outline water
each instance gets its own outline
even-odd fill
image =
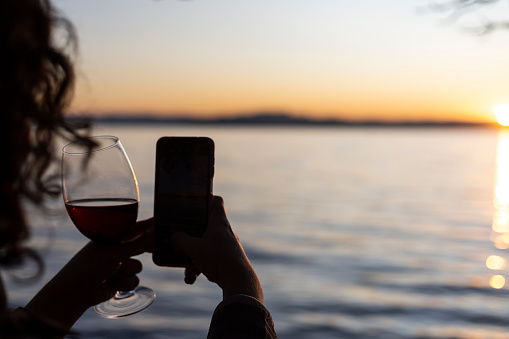
[[[493,275],[508,276],[506,271],[489,270],[485,262],[490,255],[509,257],[502,236],[508,217],[503,212],[509,201],[509,170],[505,171],[503,159],[509,159],[508,136],[490,129],[300,128],[253,128],[150,126],[102,126],[96,127],[95,134],[112,134],[120,137],[137,174],[141,193],[140,218],[152,216],[155,141],[162,135],[199,135],[212,137],[216,144],[216,162],[215,193],[224,197],[228,216],[263,284],[266,304],[272,312],[279,338],[504,338],[509,335],[509,288],[495,289],[489,285]],[[149,255],[143,255],[144,270],[140,276],[142,284],[156,289],[157,301],[147,310],[134,316],[116,320],[101,319],[90,309],[74,328],[85,338],[205,338],[213,309],[222,298],[219,288],[202,277],[192,287],[183,284],[183,270],[155,267]],[[36,227],[33,242],[44,250],[47,267],[43,281],[50,278],[86,241],[65,215],[54,215],[49,225],[36,210],[31,219]],[[12,305],[23,305],[43,282],[26,287],[7,281]],[[495,219],[498,232],[491,231]],[[60,200],[52,205],[64,207]]]

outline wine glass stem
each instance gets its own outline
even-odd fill
[[[135,292],[133,291],[128,291],[124,292],[120,291],[117,291],[114,297],[114,299],[119,300],[127,298],[134,296]]]

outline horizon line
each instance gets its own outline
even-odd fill
[[[183,114],[161,115],[153,113],[125,113],[117,112],[103,113],[103,115],[84,113],[69,113],[68,118],[72,120],[85,119],[98,122],[135,123],[154,123],[156,122],[200,124],[222,124],[255,125],[288,125],[355,126],[451,126],[500,126],[494,122],[487,122],[449,119],[451,120],[426,119],[407,119],[391,120],[370,118],[362,119],[328,118],[318,118],[281,112],[258,112],[242,114],[210,117],[196,116]]]

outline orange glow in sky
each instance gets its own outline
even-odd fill
[[[484,40],[462,33],[454,26],[439,26],[437,14],[416,15],[416,9],[430,1],[422,0],[366,0],[361,3],[332,0],[298,2],[289,0],[273,1],[230,0],[160,1],[76,1],[54,0],[55,5],[75,24],[79,36],[78,79],[77,93],[72,110],[95,114],[118,113],[185,114],[207,116],[269,111],[328,118],[396,120],[454,120],[496,122],[491,107],[500,102],[509,101],[509,60],[505,52],[509,42],[509,33],[499,32]]]

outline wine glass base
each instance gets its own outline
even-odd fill
[[[155,299],[155,292],[151,289],[143,286],[139,286],[131,292],[127,292],[120,296],[117,295],[103,303],[96,305],[93,309],[101,316],[107,318],[118,318],[128,316],[142,311],[151,305]]]

